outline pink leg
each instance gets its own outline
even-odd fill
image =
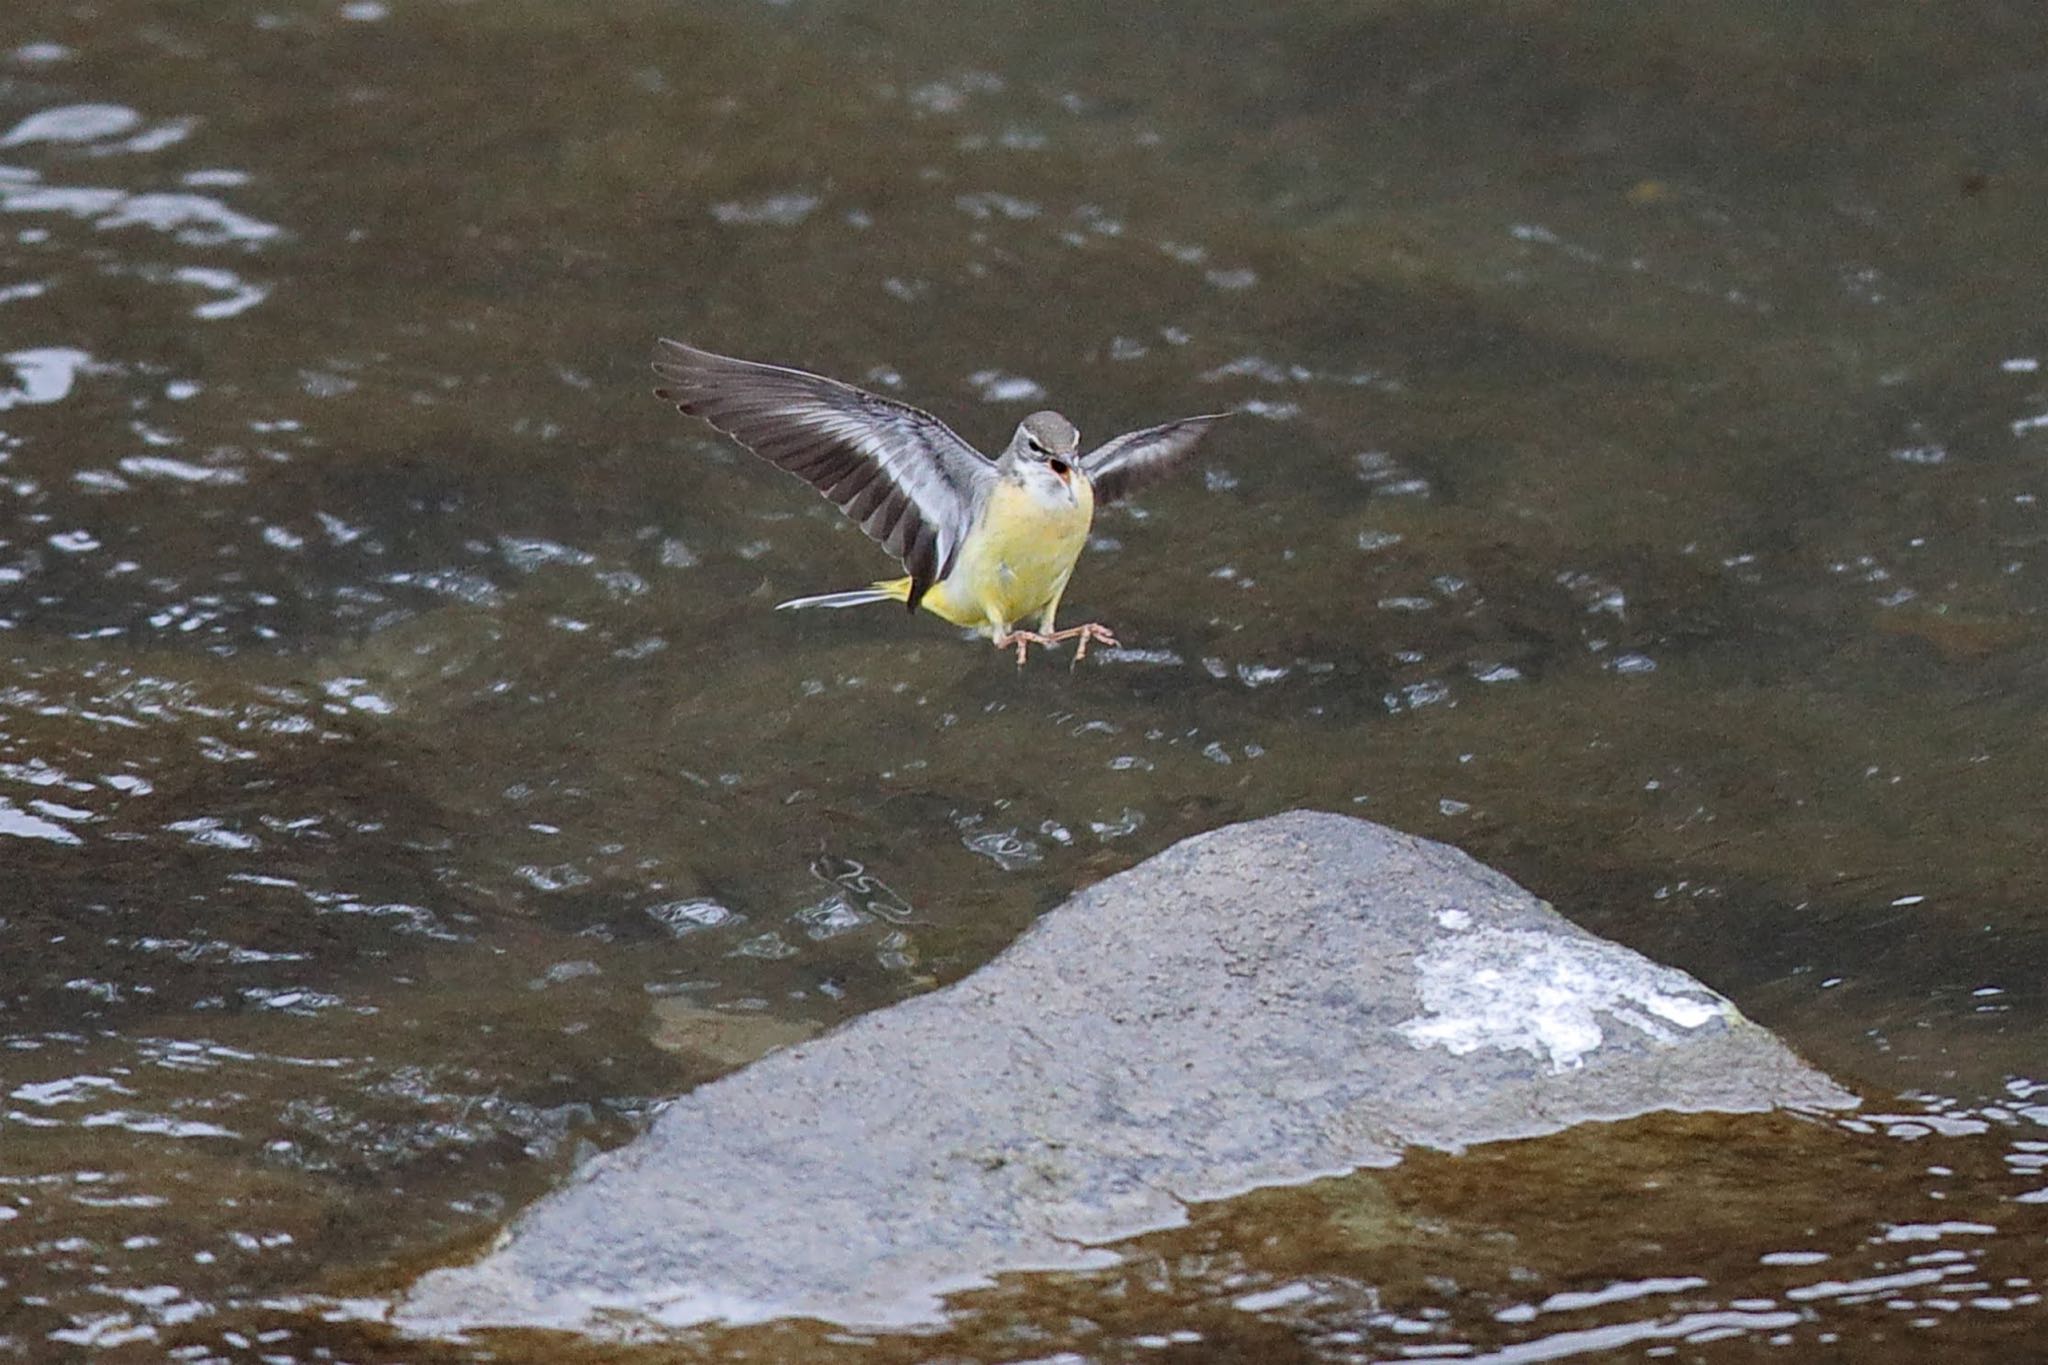
[[[1090,642],[1098,642],[1109,648],[1116,648],[1119,642],[1108,628],[1098,623],[1088,623],[1080,626],[1054,632],[1047,636],[1039,637],[1044,644],[1074,638],[1078,640],[1074,663],[1084,659]]]
[[[1025,662],[1028,644],[1034,643],[1049,645],[1053,642],[1053,638],[1036,632],[1026,631],[1008,631],[996,635],[993,640],[996,647],[1003,648],[1015,647],[1017,665],[1021,669]]]
[[[1078,640],[1074,664],[1084,658],[1089,644],[1094,641],[1115,649],[1119,642],[1108,628],[1098,623],[1089,623],[1080,626],[1047,633],[1031,631],[1010,631],[994,636],[994,644],[999,648],[1016,647],[1018,667],[1022,667],[1025,661],[1027,645],[1034,643],[1049,647],[1069,639]]]

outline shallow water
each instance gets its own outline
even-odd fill
[[[708,1354],[1256,1359],[1666,1351],[1712,1359],[1839,1343],[1861,1361],[2008,1353],[2042,1333],[2043,850],[2048,249],[2039,230],[2048,85],[2037,6],[1557,5],[1039,6],[1012,18],[927,4],[14,3],[0,13],[0,1298],[0,1357],[423,1358],[431,1349],[293,1306],[380,1287],[484,1240],[592,1145],[622,1141],[653,1102],[737,1063],[750,1046],[706,1047],[691,1010],[818,1028],[968,973],[1073,888],[1224,821],[1315,804],[1451,841],[1515,875],[1583,924],[1701,976],[1897,1120],[1768,1129],[1746,1166],[1721,1154],[1736,1132],[1648,1119],[1641,1143],[1677,1194],[1625,1234],[1558,1175],[1607,1143],[1418,1160],[1372,1180],[1227,1208],[1139,1249],[1129,1276],[1002,1285],[941,1345],[763,1333],[700,1340]],[[1013,667],[937,622],[890,612],[775,615],[781,597],[863,583],[887,565],[821,502],[648,399],[644,354],[661,332],[890,388],[992,444],[1031,406],[1055,403],[1091,434],[1232,405],[1192,475],[1102,519],[1067,610],[1117,626],[1128,648],[1096,662]],[[1732,1197],[1761,1168],[1772,1200]]]

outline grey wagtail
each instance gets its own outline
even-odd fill
[[[1182,462],[1222,413],[1197,416],[1123,434],[1080,456],[1078,430],[1056,411],[1025,416],[1001,456],[991,461],[928,412],[801,370],[719,356],[669,339],[660,341],[653,367],[667,383],[655,395],[702,419],[770,463],[809,482],[902,563],[908,576],[876,582],[866,589],[803,597],[780,603],[779,608],[846,607],[894,600],[976,630],[1024,662],[1027,646],[1076,639],[1076,663],[1094,641],[1115,648],[1115,636],[1098,622],[1056,630],[1056,613],[1098,506],[1117,501]],[[1037,630],[1017,628],[1035,614]]]

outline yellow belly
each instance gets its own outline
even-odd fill
[[[927,593],[920,604],[947,621],[997,635],[1055,608],[1085,543],[1092,519],[1093,495],[1085,476],[1076,476],[1076,501],[1043,502],[1018,485],[1002,483],[991,494],[979,522],[965,540],[951,572]]]

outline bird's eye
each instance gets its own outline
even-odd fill
[[[1034,437],[1027,436],[1027,444],[1031,450],[1041,454],[1048,453],[1045,447]]]

